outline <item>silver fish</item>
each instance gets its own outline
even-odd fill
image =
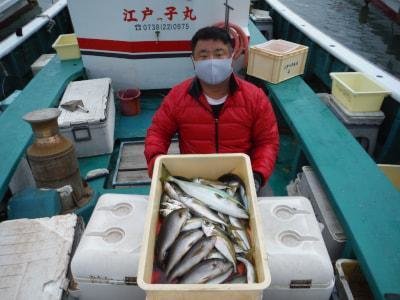
[[[236,243],[234,243],[234,250],[236,254],[244,254],[248,253],[243,249],[244,248]]]
[[[226,188],[227,195],[228,193],[231,197],[235,197],[236,190],[232,189],[233,188],[229,188],[227,190]]]
[[[220,275],[226,273],[230,268],[232,271],[232,264],[224,260],[216,259],[211,259],[203,261],[194,267],[186,274],[184,276],[180,282],[182,284],[199,284],[204,283]]]
[[[160,215],[164,216],[162,217],[166,217],[174,210],[166,209],[160,209],[159,211]]]
[[[181,231],[187,231],[195,229],[197,229],[201,228],[203,219],[195,217],[188,220],[187,221],[183,227],[182,227]]]
[[[218,216],[226,223],[230,222],[229,221],[229,219],[225,214],[218,212]]]
[[[206,259],[214,259],[216,258],[221,259],[225,259],[225,257],[217,250],[213,250],[207,255]]]
[[[249,203],[244,186],[242,185],[240,185],[239,190],[241,201],[247,212],[249,209]]]
[[[251,262],[244,258],[239,256],[237,256],[237,260],[238,260],[244,263],[245,267],[246,267],[246,271],[247,283],[254,283],[256,279],[255,271],[254,267]]]
[[[221,274],[206,282],[208,284],[218,284],[222,283],[227,279],[228,279],[231,274],[232,274],[233,270],[233,266],[231,266],[227,271],[227,272]]]
[[[201,239],[191,248],[177,265],[173,268],[168,277],[168,281],[172,281],[176,278],[182,276],[194,266],[198,264],[202,259],[208,255],[210,251],[214,248],[216,241],[216,236],[206,237]]]
[[[192,212],[201,217],[207,218],[208,219],[213,222],[221,224],[226,226],[228,224],[222,220],[219,216],[206,206],[200,201],[196,199],[189,197],[180,197],[180,199]]]
[[[234,267],[234,271],[236,272],[236,258],[235,249],[229,238],[228,238],[222,230],[218,229],[215,225],[211,223],[206,220],[204,220],[202,226],[203,232],[204,232],[206,236],[215,236],[216,238],[215,248],[220,252],[232,263]]]
[[[162,266],[168,250],[178,236],[184,224],[189,217],[189,208],[182,208],[174,211],[169,214],[165,219],[161,227],[157,242],[157,261],[160,266]]]
[[[229,280],[230,281],[226,281],[223,283],[230,284],[236,284],[247,283],[247,279],[246,276],[240,275],[236,275]]]
[[[177,200],[179,200],[179,194],[177,192],[169,182],[164,182],[164,190],[170,198]]]
[[[176,210],[179,209],[184,207],[180,206],[167,202],[162,202],[160,205],[160,209]]]
[[[165,271],[168,276],[169,273],[176,264],[190,249],[204,234],[201,230],[194,230],[192,231],[188,231],[183,233],[179,235],[177,239],[171,247],[169,253],[167,264]]]
[[[169,202],[171,199],[168,195],[167,193],[163,193],[161,199],[161,203],[164,202]]]
[[[250,243],[245,228],[239,219],[235,218],[236,217],[229,216],[229,220],[232,225],[237,228],[242,228],[239,230],[231,230],[231,232],[235,237],[237,233],[237,235],[241,240],[243,243],[243,249],[247,251],[250,249]]]
[[[201,178],[196,178],[192,180],[192,182],[200,184],[209,186],[220,190],[224,190],[230,187],[226,185],[221,182],[217,181],[208,180]]]
[[[183,202],[172,199],[171,199],[167,202],[177,206],[186,207],[184,203]]]
[[[238,201],[230,196],[225,192],[220,190],[190,182],[180,180],[170,176],[166,179],[169,181],[175,182],[184,192],[206,204],[210,208],[223,213],[237,217],[247,219],[248,215],[246,211],[238,206]]]
[[[219,177],[218,180],[219,181],[223,182],[223,183],[232,187],[237,187],[240,185],[244,186],[244,182],[243,181],[238,175],[232,173],[228,173]]]

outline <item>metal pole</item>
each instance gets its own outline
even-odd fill
[[[230,10],[234,10],[235,9],[228,4],[228,0],[225,0],[225,4],[224,2],[225,8],[225,30],[228,31],[229,23],[229,16]]]

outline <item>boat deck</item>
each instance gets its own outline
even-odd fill
[[[378,168],[374,162],[324,104],[320,102],[315,94],[299,76],[279,84],[266,86],[273,101],[277,106],[296,137],[300,149],[319,176],[331,199],[334,208],[349,238],[346,255],[350,256],[352,251],[359,261],[376,298],[385,299],[386,294],[400,294],[400,216],[400,194]],[[23,121],[22,117],[25,113],[36,109],[55,106],[69,81],[85,76],[81,60],[61,62],[55,57],[29,84],[21,93],[14,102],[0,117],[0,138],[3,142],[0,146],[0,152],[2,157],[0,177],[0,199],[4,196],[10,179],[16,167],[32,138],[32,132],[28,124]],[[161,97],[143,97],[141,114],[134,117],[117,117],[115,134],[117,143],[113,154],[87,158],[79,160],[82,175],[93,169],[111,167],[115,162],[119,141],[143,138],[150,123],[152,115],[160,103]],[[289,138],[282,135],[281,150],[276,171],[270,181],[274,189],[290,175],[290,170],[282,166],[290,162],[282,158],[283,153],[288,158],[295,156],[286,150],[297,143]],[[108,189],[106,179],[100,178],[90,182],[91,187],[97,192],[97,196],[104,193],[122,193],[149,194],[149,185],[120,189]],[[250,22],[251,43],[256,44],[266,40]],[[88,206],[77,211],[87,220],[97,200],[95,196]],[[283,191],[274,191],[278,195]]]

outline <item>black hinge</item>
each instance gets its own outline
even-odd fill
[[[311,288],[312,282],[312,280],[291,280],[290,284],[290,288],[292,289],[303,288]]]
[[[124,281],[126,285],[137,285],[137,277],[128,277],[126,276]]]

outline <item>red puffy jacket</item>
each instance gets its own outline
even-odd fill
[[[232,74],[230,82],[230,92],[219,115],[218,119],[214,119],[212,110],[201,90],[201,85],[197,79],[189,79],[172,88],[155,114],[151,125],[147,132],[144,153],[147,161],[149,173],[151,176],[156,156],[166,154],[170,144],[171,139],[176,132],[179,136],[179,146],[181,154],[235,153],[245,153],[249,155],[251,160],[253,171],[262,174],[263,184],[270,176],[274,167],[279,146],[279,138],[277,125],[274,113],[268,98],[263,91],[252,84]]]

